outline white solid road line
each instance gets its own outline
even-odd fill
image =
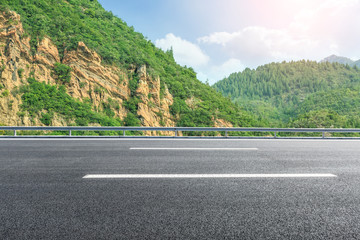
[[[192,150],[209,151],[255,151],[259,149],[257,148],[130,148],[130,150],[169,150],[173,151],[173,150],[177,151],[182,150]]]
[[[337,176],[333,174],[311,173],[305,174],[90,174],[83,177],[85,179],[155,179],[176,178],[336,178]]]

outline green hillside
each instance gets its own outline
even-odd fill
[[[301,127],[301,125],[308,126],[308,125],[320,127],[333,127],[356,128],[360,128],[360,86],[355,87],[334,89],[329,91],[316,93],[309,95],[294,111],[294,115],[298,118],[291,123],[292,124],[297,127]],[[305,124],[303,123],[307,122],[316,115],[322,115],[327,111],[327,118],[313,123]]]
[[[166,86],[175,99],[170,111],[176,120],[178,126],[214,126],[214,119],[222,119],[231,123],[235,126],[253,126],[258,124],[250,113],[240,110],[237,106],[210,87],[200,82],[192,68],[182,67],[175,62],[172,51],[165,52],[155,47],[153,43],[110,12],[104,10],[96,0],[0,0],[1,11],[12,10],[20,14],[25,30],[31,37],[31,47],[35,51],[39,43],[44,36],[51,38],[58,48],[62,57],[65,51],[76,49],[77,45],[81,41],[101,55],[104,64],[115,65],[125,70],[135,66],[146,65],[152,76],[160,76],[161,82],[161,91],[164,91]],[[197,105],[189,107],[185,102],[189,98],[197,99]],[[130,112],[139,99],[134,99],[128,107]],[[41,113],[41,106],[31,106]],[[107,121],[110,125],[116,121]]]
[[[355,66],[344,65],[337,63],[332,63],[326,62],[320,63],[308,61],[273,63],[260,67],[255,70],[246,69],[242,72],[232,74],[228,77],[217,83],[213,86],[216,90],[231,98],[236,103],[257,115],[260,120],[272,126],[279,126],[314,127],[314,124],[304,121],[307,119],[313,119],[316,123],[316,117],[321,116],[322,121],[318,121],[317,127],[325,126],[350,127],[359,127],[360,121],[358,116],[360,116],[360,69]],[[330,124],[333,119],[338,119],[334,124]]]

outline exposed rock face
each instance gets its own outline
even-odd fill
[[[21,100],[20,96],[11,93],[22,84],[22,78],[18,73],[22,71],[22,75],[30,75],[30,63],[33,59],[30,55],[30,48],[29,39],[21,37],[24,33],[22,25],[20,21],[20,16],[12,12],[0,14],[0,77],[1,90],[0,91],[0,123],[10,125],[30,125],[30,121],[26,117],[22,120],[18,117],[19,107]]]
[[[122,106],[123,100],[127,100],[129,98],[130,92],[128,85],[129,81],[126,73],[115,67],[107,66],[102,66],[100,56],[95,51],[91,51],[84,43],[80,42],[76,51],[66,52],[64,56],[63,63],[73,68],[71,81],[68,88],[69,93],[74,97],[80,99],[88,98],[91,99],[94,105],[101,109],[101,103],[106,102],[110,99]],[[122,119],[127,113],[125,109],[122,107],[114,113]]]
[[[19,117],[21,97],[16,90],[22,85],[26,84],[26,80],[29,76],[33,76],[39,81],[44,81],[49,84],[56,84],[53,74],[54,64],[60,62],[72,67],[72,76],[67,88],[68,93],[73,97],[81,100],[90,99],[95,109],[102,110],[102,103],[109,102],[117,103],[121,107],[114,109],[115,117],[122,119],[126,116],[128,111],[123,106],[123,102],[130,98],[129,78],[135,71],[141,79],[136,93],[141,100],[138,107],[138,114],[141,118],[143,126],[174,126],[168,107],[174,102],[171,95],[166,89],[164,98],[160,99],[160,77],[154,78],[147,74],[146,66],[133,67],[125,70],[115,66],[106,66],[102,63],[101,58],[96,52],[89,49],[83,42],[79,42],[77,50],[65,52],[61,61],[59,51],[49,38],[44,38],[38,45],[35,53],[31,53],[30,38],[25,33],[18,14],[14,12],[2,12],[0,16],[0,62],[1,74],[0,83],[3,87],[0,91],[0,124],[11,125],[23,125],[27,126],[34,125],[44,125],[36,118],[30,119],[27,115]],[[62,126],[67,124],[61,116],[55,115],[52,125]]]
[[[146,66],[142,66],[138,71],[140,79],[139,86],[137,90],[137,95],[141,98],[141,103],[139,103],[138,114],[142,119],[142,125],[145,126],[161,127],[162,126],[175,126],[175,123],[171,120],[171,116],[169,111],[169,107],[173,104],[173,100],[172,96],[166,88],[165,91],[165,95],[163,99],[160,98],[160,77],[153,78],[147,75]],[[161,134],[172,134],[168,132],[166,132]]]
[[[217,119],[213,121],[215,122],[214,127],[223,128],[231,128],[234,126],[231,123],[225,120],[221,119]]]
[[[48,38],[44,38],[39,45],[37,49],[36,56],[35,54],[34,61],[35,63],[44,65],[44,66],[49,68],[53,67],[55,63],[60,62],[60,60],[59,53],[57,48]]]
[[[76,50],[64,52],[61,60],[58,48],[49,38],[45,37],[40,41],[35,49],[31,48],[30,39],[24,31],[19,14],[11,12],[0,12],[0,124],[12,126],[43,126],[40,117],[29,117],[27,112],[22,112],[20,106],[22,102],[19,89],[22,85],[27,84],[27,78],[33,77],[38,81],[53,85],[57,83],[53,71],[56,63],[62,63],[67,65],[72,69],[70,82],[66,84],[67,93],[80,101],[87,99],[92,102],[94,111],[102,111],[105,103],[112,103],[113,109],[116,118],[124,119],[129,112],[124,106],[124,101],[130,100],[131,94],[129,86],[130,80],[136,75],[140,79],[135,94],[140,100],[137,113],[140,117],[142,126],[175,126],[175,121],[180,116],[171,116],[170,107],[173,103],[173,98],[165,85],[165,90],[161,91],[161,77],[155,77],[149,74],[146,66],[131,66],[126,69],[116,66],[103,64],[101,57],[94,51],[88,48],[83,42],[79,42]],[[63,126],[73,123],[59,115],[55,113],[51,125],[56,126]],[[190,98],[186,102],[190,108],[195,108],[200,99]],[[215,126],[224,127],[232,126],[227,122],[220,120],[214,120]],[[162,135],[173,135],[173,132],[166,132]],[[148,136],[160,133],[148,132]]]

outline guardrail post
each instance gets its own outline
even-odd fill
[[[17,133],[15,129],[14,132],[14,136],[17,136]]]
[[[123,131],[123,137],[127,136],[126,135],[126,131],[124,129]]]
[[[228,131],[225,131],[225,137],[228,138]]]
[[[325,132],[322,132],[322,137],[324,140],[325,136]]]
[[[277,138],[277,132],[274,132],[274,138]]]
[[[72,135],[72,130],[70,128],[69,133],[70,138]]]
[[[176,128],[174,131],[175,131],[175,137],[179,136],[178,135],[178,132]]]

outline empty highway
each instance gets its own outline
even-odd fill
[[[360,140],[257,140],[155,139],[0,139],[0,239],[232,239],[360,239]]]

